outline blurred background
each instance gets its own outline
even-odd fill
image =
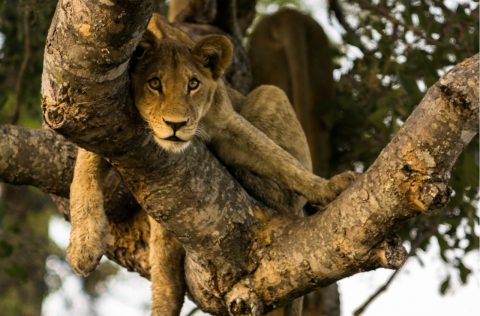
[[[350,1],[292,0],[258,0],[256,6],[256,14],[250,27],[237,34],[246,47],[252,66],[252,87],[264,83],[277,84],[286,90],[309,137],[316,173],[327,177],[347,168],[364,172],[400,127],[431,85],[454,65],[478,52],[479,38],[479,6],[477,1],[445,0],[354,0]],[[450,182],[454,192],[448,206],[428,216],[423,215],[399,226],[398,232],[411,254],[406,264],[398,272],[379,270],[354,276],[339,282],[341,315],[351,315],[363,305],[367,306],[363,315],[451,315],[478,315],[480,308],[478,301],[480,291],[479,220],[478,201],[479,163],[477,138],[465,150],[455,165]],[[149,313],[149,282],[105,259],[94,274],[85,279],[74,276],[64,258],[70,225],[59,215],[49,197],[32,187],[16,187],[0,183],[0,316],[36,315],[52,316],[63,315],[145,315]],[[56,5],[55,0],[0,0],[0,124],[16,124],[29,127],[41,127],[40,84],[45,37]],[[274,73],[261,65],[275,64],[265,60],[264,55],[279,53],[267,50],[267,34],[276,31],[276,39],[283,45],[280,54],[291,67],[286,80],[282,81],[284,73]],[[295,70],[310,74],[309,80],[298,84]],[[310,91],[309,101],[301,100],[297,93],[302,88]],[[158,8],[165,13],[170,2],[158,0]],[[181,315],[187,315],[196,307],[188,302]],[[377,299],[367,300],[378,292]],[[278,10],[287,6],[291,11]]]

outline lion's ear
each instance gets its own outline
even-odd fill
[[[141,40],[138,44],[134,51],[133,55],[133,59],[140,60],[144,58],[146,53],[155,46],[155,38],[153,34],[148,30],[146,30]]]
[[[147,51],[155,47],[156,43],[160,40],[165,37],[162,27],[165,23],[160,15],[156,13],[153,13],[141,40],[138,44],[134,52],[133,57],[138,60],[143,59]]]
[[[219,35],[211,35],[202,38],[196,43],[193,52],[195,56],[197,56],[201,64],[210,70],[214,79],[217,79],[222,76],[225,70],[232,61],[233,49],[231,42],[227,37]]]

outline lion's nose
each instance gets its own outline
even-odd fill
[[[174,122],[172,121],[168,121],[163,118],[164,123],[171,127],[172,128],[174,132],[178,131],[179,129],[183,127],[187,124],[188,120]]]

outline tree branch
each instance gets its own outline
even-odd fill
[[[399,268],[406,256],[404,250],[385,240],[397,223],[409,218],[444,206],[451,192],[446,185],[450,171],[458,156],[478,131],[478,78],[479,58],[478,54],[456,66],[432,87],[401,129],[366,172],[348,189],[327,207],[326,211],[297,222],[278,234],[276,240],[267,246],[256,270],[236,285],[226,298],[230,301],[239,297],[248,302],[255,299],[268,306],[281,305],[293,295],[301,295],[319,286],[325,285],[358,272],[373,269],[381,266]],[[256,298],[243,296],[246,288],[255,289]],[[276,291],[270,290],[273,285]]]
[[[52,130],[41,130],[29,129],[11,125],[2,125],[0,128],[0,179],[10,184],[23,185],[32,185],[37,187],[45,192],[65,197],[69,196],[69,185],[72,179],[73,173],[73,167],[76,155],[76,147]]]
[[[69,217],[68,201],[70,184],[73,174],[73,170],[76,154],[76,146],[69,142],[53,131],[44,129],[29,129],[17,126],[7,126],[0,126],[0,179],[8,183],[18,185],[32,185],[51,195],[55,202],[67,220]],[[135,271],[146,277],[149,277],[148,247],[149,231],[148,219],[121,181],[120,176],[114,170],[110,171],[104,184],[105,210],[109,219],[109,230],[113,237],[108,243],[107,256],[114,261],[131,271]]]

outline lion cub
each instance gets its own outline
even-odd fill
[[[148,125],[155,140],[161,148],[173,154],[181,154],[190,144],[193,137],[199,137],[210,144],[213,151],[226,165],[243,168],[270,179],[287,189],[302,195],[312,203],[327,204],[350,184],[355,175],[350,172],[343,173],[327,181],[311,173],[311,162],[307,152],[295,148],[308,148],[305,137],[286,95],[279,89],[272,86],[261,86],[245,97],[234,90],[226,87],[221,77],[232,58],[232,46],[228,38],[218,35],[207,36],[194,43],[185,33],[177,33],[154,16],[134,57],[131,73],[131,79],[135,104],[141,116]],[[105,249],[105,237],[107,233],[107,220],[103,210],[103,199],[100,183],[102,179],[102,158],[81,148],[77,158],[71,190],[70,206],[72,230],[67,255],[73,270],[80,275],[87,275],[95,268]],[[166,232],[161,225],[151,220],[150,256],[152,289],[152,310],[155,315],[178,315],[183,301],[184,287],[181,272],[181,246],[165,245]],[[289,125],[283,130],[277,130],[277,138],[282,137],[291,154],[281,147],[236,111],[241,109],[242,104],[247,104],[250,109],[259,108],[258,114],[248,113],[250,120],[265,121],[264,125]],[[266,110],[279,122],[271,122],[261,117]],[[294,156],[303,158],[297,160]]]

